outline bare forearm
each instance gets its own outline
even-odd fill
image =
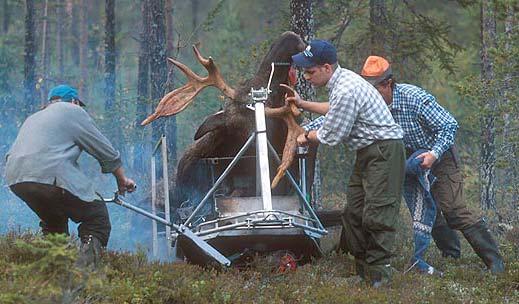
[[[326,114],[329,110],[329,102],[315,102],[303,100],[300,104],[299,106],[305,110],[308,111],[322,115],[326,115]]]

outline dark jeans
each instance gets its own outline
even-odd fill
[[[78,228],[79,237],[82,238],[91,234],[98,239],[104,247],[107,245],[111,229],[110,221],[108,211],[106,205],[101,202],[87,202],[83,201],[66,190],[52,185],[30,182],[23,182],[11,186],[10,189],[30,207],[39,217],[41,221],[40,225],[44,234],[51,233],[64,233],[68,234],[68,219],[80,224]]]

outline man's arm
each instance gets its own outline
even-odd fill
[[[301,99],[296,105],[300,108],[304,109],[304,110],[322,115],[326,115],[328,113],[329,109],[329,102],[316,102],[303,100]]]
[[[301,108],[307,111],[315,113],[322,115],[326,115],[326,114],[329,110],[329,102],[316,102],[303,100],[300,96],[295,90],[291,89],[289,90],[294,93],[294,96],[288,97],[284,100],[288,103],[293,103],[299,108]],[[285,85],[280,86],[285,87],[290,88]]]
[[[435,161],[442,156],[444,152],[450,148],[454,143],[455,135],[459,125],[452,115],[436,102],[435,97],[427,93],[427,97],[422,100],[418,110],[418,118],[420,123],[426,128],[432,131],[436,134],[436,140],[430,152],[427,152],[417,156],[424,159],[422,166],[429,169]]]
[[[75,143],[81,148],[98,160],[103,173],[111,173],[115,176],[120,194],[123,194],[127,191],[132,193],[135,189],[135,182],[125,176],[119,152],[115,149],[107,138],[99,130],[90,116],[82,109],[78,107],[76,110],[74,118],[74,123]]]

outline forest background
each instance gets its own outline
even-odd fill
[[[479,281],[480,272],[466,265],[479,263],[478,258],[467,249],[461,262],[444,261],[431,249],[432,261],[448,274],[444,280],[418,280],[414,277],[397,277],[395,291],[389,293],[365,292],[343,280],[353,272],[353,265],[347,257],[333,255],[286,277],[273,277],[270,271],[259,269],[259,273],[209,272],[187,265],[146,264],[146,254],[150,245],[144,230],[149,232],[151,224],[138,215],[115,206],[109,206],[113,226],[109,249],[138,251],[137,255],[106,256],[108,269],[86,280],[70,270],[71,260],[63,259],[74,255],[66,240],[57,238],[45,242],[24,231],[38,231],[38,219],[27,206],[13,195],[0,176],[0,251],[1,303],[52,303],[79,295],[84,302],[131,303],[194,302],[248,302],[297,303],[305,301],[329,303],[350,300],[354,302],[472,302],[475,296],[481,302],[513,302],[519,298],[519,186],[519,167],[516,160],[519,152],[519,39],[518,18],[519,4],[517,0],[476,1],[376,0],[186,0],[182,1],[164,0],[0,0],[0,155],[5,156],[25,118],[43,105],[49,88],[62,82],[77,86],[90,114],[103,132],[121,152],[128,175],[138,182],[139,190],[126,198],[132,203],[149,199],[149,164],[152,149],[161,134],[167,134],[171,177],[174,173],[176,160],[193,140],[194,133],[205,117],[221,108],[220,92],[213,88],[204,90],[192,105],[175,117],[162,119],[145,128],[138,125],[155,107],[163,94],[185,83],[183,75],[166,63],[166,56],[178,59],[198,73],[206,72],[195,60],[190,45],[199,42],[202,55],[212,56],[228,83],[236,84],[254,74],[259,62],[273,40],[287,29],[302,33],[305,39],[330,39],[338,48],[340,65],[358,72],[368,54],[384,55],[392,61],[397,81],[421,86],[435,95],[439,103],[452,113],[461,125],[456,138],[464,169],[466,201],[473,211],[486,217],[501,243],[508,269],[506,275],[497,280],[487,275]],[[319,150],[321,193],[313,198],[325,208],[343,208],[346,190],[353,154],[342,146],[330,147],[321,146]],[[108,196],[116,187],[113,177],[101,174],[96,161],[83,155],[81,165],[98,185],[101,193]],[[409,257],[411,249],[407,210],[401,207],[402,225],[395,267],[402,269]],[[322,101],[327,93],[306,88],[305,94]],[[79,278],[84,284],[81,290],[69,284]],[[253,287],[236,290],[236,284]],[[31,269],[43,275],[32,277]],[[0,168],[3,176],[5,163],[1,161]]]
[[[194,133],[205,117],[221,108],[220,92],[213,88],[203,91],[192,105],[179,115],[159,120],[151,126],[141,127],[138,123],[153,110],[161,96],[184,83],[184,76],[166,63],[166,56],[178,59],[199,73],[205,73],[192,54],[191,45],[200,42],[202,54],[213,57],[229,83],[236,84],[254,74],[258,64],[273,39],[286,30],[298,30],[293,18],[297,7],[309,9],[303,23],[306,28],[305,39],[318,38],[331,40],[337,45],[340,65],[358,72],[369,54],[384,55],[392,61],[397,81],[419,85],[435,95],[439,103],[452,113],[461,125],[456,139],[464,166],[467,202],[478,212],[484,212],[492,221],[515,226],[518,217],[519,171],[516,159],[519,147],[518,110],[518,57],[517,0],[485,1],[344,1],[239,1],[235,0],[147,1],[55,0],[23,1],[3,0],[1,6],[0,67],[0,154],[5,156],[23,120],[44,104],[49,88],[60,83],[68,83],[79,88],[81,97],[88,105],[87,109],[104,133],[122,153],[127,171],[141,187],[131,200],[139,201],[149,196],[149,153],[162,133],[167,135],[171,176],[174,172],[176,161],[192,140]],[[341,208],[345,200],[346,185],[353,154],[342,147],[321,146],[319,155],[322,187],[319,203],[328,208]],[[37,219],[28,208],[11,194],[6,186],[1,188],[2,206],[0,232],[36,227]],[[114,230],[111,245],[115,248],[133,248],[135,244],[124,244],[129,232],[132,213],[113,210]],[[115,185],[111,176],[99,174],[98,166],[90,157],[82,157],[82,165],[100,186],[101,193],[108,195]],[[316,100],[323,100],[323,92],[318,90]]]

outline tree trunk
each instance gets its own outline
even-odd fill
[[[58,82],[62,82],[62,78],[64,73],[63,39],[65,23],[66,17],[65,19],[64,0],[57,0],[56,3],[56,58],[57,62],[58,72],[57,78]]]
[[[41,40],[42,38],[41,51],[41,78],[42,80],[40,84],[40,101],[41,105],[44,105],[46,101],[46,94],[48,85],[47,85],[48,55],[47,45],[48,39],[47,35],[48,23],[48,0],[44,0],[44,13],[42,23],[42,35]]]
[[[71,58],[72,58],[73,65],[77,67],[80,63],[80,45],[78,37],[80,37],[79,22],[78,22],[80,14],[81,8],[81,3],[77,3],[73,0],[67,0],[67,11],[69,16],[70,32],[70,46],[69,44]]]
[[[311,41],[314,37],[314,25],[312,4],[313,0],[290,0],[291,20],[291,30],[298,34],[301,38],[307,42]],[[311,100],[315,100],[315,92],[310,83],[303,78],[303,73],[298,73],[298,77],[297,90],[304,99]]]
[[[107,111],[107,115],[114,115],[115,95],[115,63],[116,59],[115,38],[115,0],[106,0],[105,5],[105,12],[106,16],[105,23],[105,65],[104,63],[105,71],[105,110]]]
[[[502,139],[503,145],[503,158],[507,161],[504,170],[504,175],[502,183],[503,193],[503,202],[512,206],[519,200],[519,192],[516,186],[519,181],[519,169],[516,161],[518,156],[517,153],[518,148],[516,136],[512,130],[516,128],[518,119],[518,113],[514,111],[513,98],[514,90],[512,82],[512,75],[513,71],[509,68],[505,68],[505,73],[503,83],[503,108],[505,109],[503,115],[503,135]],[[506,55],[510,61],[514,60],[512,56],[514,41],[514,28],[517,22],[513,4],[510,2],[506,4],[505,11],[506,16],[504,25],[505,31],[505,44],[504,49]]]
[[[173,168],[176,164],[177,159],[176,154],[177,146],[176,148],[177,138],[177,130],[176,117],[174,116],[170,116],[165,123],[165,134],[167,134],[168,154],[169,161],[171,162]],[[167,55],[174,57],[174,51],[173,35],[174,31],[173,20],[173,9],[172,0],[166,0],[165,12],[166,14],[166,25]],[[173,83],[174,75],[174,68],[172,65],[167,74],[167,80],[165,86],[164,85],[166,91],[170,91],[174,89],[174,81]],[[165,60],[163,65],[166,65],[167,70],[167,64]]]
[[[151,98],[154,103],[158,102],[165,93],[165,86],[167,78],[166,41],[165,10],[165,4],[164,0],[150,0],[151,19],[150,61]],[[152,135],[153,142],[157,142],[162,134],[165,134],[168,138],[168,142],[176,142],[173,138],[169,139],[172,134],[167,134],[169,130],[167,122],[172,118],[170,117],[158,120],[154,123]],[[174,151],[168,147],[168,153],[171,154],[176,155],[176,151]]]
[[[371,35],[370,40],[371,43],[370,48],[370,55],[376,55],[385,57],[389,54],[386,49],[387,48],[386,37],[386,30],[388,26],[388,20],[386,2],[385,0],[370,0],[370,31]]]
[[[174,46],[173,42],[174,38],[173,23],[173,0],[165,0],[165,9],[166,31],[167,52],[167,56],[173,56]]]
[[[197,29],[198,23],[198,17],[197,19],[198,14],[199,4],[199,0],[191,0],[191,12],[193,35],[193,40],[195,41],[197,40],[198,32],[196,29]]]
[[[3,5],[3,27],[2,25],[3,33],[5,34],[7,33],[9,29],[10,17],[10,9],[8,0],[4,0]]]
[[[25,109],[22,110],[26,115],[32,113],[35,108],[35,102],[36,94],[35,89],[36,85],[35,76],[35,55],[36,51],[35,38],[35,26],[34,21],[35,9],[33,0],[26,0],[25,30],[25,44],[24,49],[25,53],[24,60],[24,89]]]
[[[496,203],[495,199],[496,195],[496,148],[495,144],[496,134],[495,126],[497,102],[496,97],[491,91],[496,88],[492,88],[492,81],[494,81],[494,74],[493,59],[488,51],[496,46],[496,27],[495,4],[493,0],[482,0],[481,5],[481,73],[482,85],[484,86],[483,101],[484,114],[482,118],[481,141],[481,149],[480,186],[480,204],[483,209],[492,209],[496,208]]]
[[[115,24],[115,0],[105,0],[105,59],[104,66],[105,86],[104,90],[105,96],[105,110],[106,116],[110,118],[107,124],[110,130],[112,130],[112,137],[111,139],[115,147],[120,151],[122,155],[126,155],[124,147],[124,135],[122,131],[119,111],[115,111],[116,97],[116,65]]]
[[[79,38],[79,64],[80,68],[79,87],[80,94],[84,99],[88,99],[87,93],[88,91],[86,87],[87,85],[88,72],[87,65],[88,36],[88,23],[87,0],[79,0],[78,4],[79,8]]]
[[[313,0],[290,0],[291,20],[291,30],[308,42],[314,38]],[[319,158],[315,156],[315,161],[313,173],[313,180],[311,193],[313,206],[320,207],[322,206],[322,197],[321,176]],[[305,100],[315,100],[315,91],[310,83],[303,78],[303,73],[299,72],[298,75],[298,79],[296,89]],[[311,148],[315,150],[310,153],[317,154],[317,148]]]
[[[141,10],[142,20],[140,38],[140,44],[138,62],[138,74],[137,93],[138,97],[136,126],[139,126],[142,121],[147,117],[149,109],[149,103],[150,99],[149,92],[149,69],[150,33],[151,31],[150,26],[151,22],[150,13],[149,0],[141,0]],[[147,128],[137,128],[139,134],[134,153],[134,160],[133,167],[135,172],[147,172],[147,162],[150,156],[150,151],[149,146],[144,143],[150,141],[149,132],[147,132]]]

